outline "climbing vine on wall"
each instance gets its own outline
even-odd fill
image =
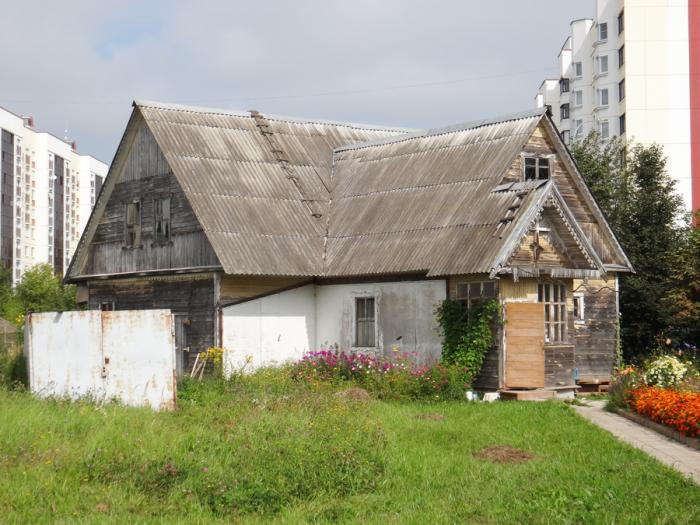
[[[503,323],[499,301],[495,300],[473,305],[469,310],[458,301],[447,299],[437,308],[436,315],[443,339],[442,356],[443,363],[464,367],[470,384],[478,375],[482,367],[487,352],[495,344],[495,327]]]

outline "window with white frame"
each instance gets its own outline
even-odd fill
[[[624,113],[619,117],[619,131],[620,135],[621,135],[625,134],[626,130],[626,117]]]
[[[620,67],[625,64],[624,63],[625,59],[624,49],[624,45],[618,49],[618,67]]]
[[[581,78],[583,75],[582,66],[582,62],[574,62],[573,67],[574,72],[574,76],[577,78]]]
[[[550,178],[550,159],[546,157],[525,156],[524,161],[524,180],[545,180]]]
[[[604,23],[599,23],[597,27],[598,29],[598,41],[606,41],[608,37],[608,28],[607,23],[603,22]]]
[[[618,100],[621,101],[625,98],[625,81],[623,78],[618,84]]]
[[[608,72],[608,55],[602,55],[597,57],[596,58],[596,62],[597,66],[596,73],[599,75],[606,75]]]
[[[609,121],[607,120],[602,120],[600,121],[599,122],[599,131],[601,138],[605,139],[609,138],[610,134]]]
[[[573,135],[578,138],[582,137],[584,132],[583,121],[582,119],[574,119],[572,128],[573,130]]]
[[[556,283],[544,283],[538,285],[538,302],[544,303],[545,315],[545,342],[551,344],[565,342],[567,339],[567,330],[566,323],[567,319],[566,308],[566,289],[565,285]]]
[[[375,297],[355,297],[355,347],[368,348],[376,346],[376,320]]]
[[[570,131],[568,130],[562,130],[561,135],[562,140],[565,144],[569,145],[570,141]]]
[[[608,106],[609,102],[609,92],[607,88],[597,89],[598,97],[598,105],[603,107]]]
[[[575,107],[581,107],[583,104],[583,91],[581,90],[574,90],[573,94],[574,104]]]

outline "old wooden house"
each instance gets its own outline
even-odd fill
[[[144,102],[137,102],[67,276],[92,310],[170,308],[176,315],[176,338],[181,369],[187,369],[188,356],[213,344],[225,347],[227,366],[275,364],[326,344],[337,344],[343,350],[383,353],[396,346],[424,361],[439,358],[441,345],[434,310],[447,296],[469,304],[493,297],[501,301],[506,322],[478,382],[488,389],[568,388],[576,382],[601,382],[609,379],[617,350],[617,274],[632,269],[549,117],[540,110],[421,132],[334,122],[326,122]]]

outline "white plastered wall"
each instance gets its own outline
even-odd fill
[[[298,359],[305,353],[325,345],[336,345],[343,351],[383,353],[395,346],[405,353],[412,354],[416,361],[424,363],[438,359],[441,351],[441,339],[435,317],[435,309],[446,297],[446,282],[442,280],[395,282],[309,285],[222,308],[222,343],[225,350],[227,370],[274,365]],[[354,342],[354,306],[356,297],[375,297],[377,328],[377,348],[356,348]]]

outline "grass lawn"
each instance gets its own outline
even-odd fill
[[[350,402],[325,389],[313,390],[281,379],[271,371],[229,384],[188,387],[177,413],[159,413],[116,406],[96,408],[86,403],[34,400],[30,395],[0,390],[0,523],[18,523],[316,523],[700,523],[700,488],[671,470],[579,418],[568,406],[560,403],[499,402],[495,404]],[[519,463],[499,463],[475,457],[476,452],[493,445],[510,445],[531,454],[533,459]]]

